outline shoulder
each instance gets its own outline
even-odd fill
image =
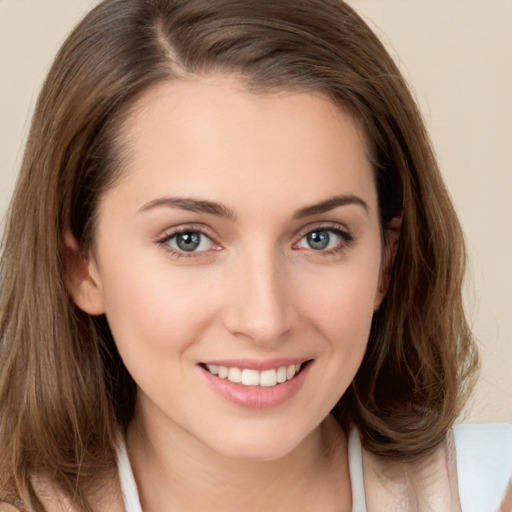
[[[117,475],[104,474],[101,485],[96,486],[88,492],[88,497],[90,508],[96,512],[124,512],[124,508]],[[32,479],[34,489],[45,510],[49,512],[79,512],[83,509],[77,505],[71,497],[65,493],[49,478],[39,476]],[[16,509],[6,509],[5,512],[20,512]],[[0,512],[4,512],[4,510],[0,508]]]
[[[18,511],[20,510],[15,507],[6,503],[0,503],[0,512],[20,512]]]
[[[0,503],[0,512],[19,512],[19,509],[17,508],[12,505],[5,503]]]
[[[497,423],[495,424],[464,424],[455,426],[453,430],[455,445],[460,499],[463,511],[498,510],[506,494],[512,480],[512,424]]]
[[[505,478],[512,478],[512,424],[501,423],[493,424],[462,424],[454,427],[453,431],[457,461],[458,476],[466,476],[469,470],[473,473],[493,472],[494,479],[498,476]]]
[[[512,423],[484,423],[480,424],[462,424],[456,425],[453,429],[456,441],[460,446],[493,448],[497,445],[512,446]]]
[[[512,423],[505,423],[464,423],[456,424],[453,428],[454,432],[471,432],[475,433],[484,432],[501,432],[508,436],[512,436]]]
[[[459,425],[449,430],[445,439],[436,449],[420,460],[409,462],[391,461],[380,459],[363,449],[361,469],[357,480],[362,480],[364,474],[364,496],[367,506],[360,509],[368,512],[386,510],[423,510],[422,506],[434,510],[460,510],[464,512],[511,511],[512,494],[512,424],[482,424],[480,425]]]

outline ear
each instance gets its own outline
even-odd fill
[[[390,284],[393,265],[397,253],[400,236],[402,221],[402,213],[401,215],[393,218],[390,222],[386,230],[384,239],[385,241],[381,265],[378,291],[376,295],[375,310],[377,310],[382,302],[388,290]]]
[[[75,304],[82,310],[90,315],[99,315],[105,312],[103,300],[103,295],[99,273],[93,257],[85,255],[81,250],[78,243],[69,230],[64,235],[64,248],[65,282],[67,288]]]

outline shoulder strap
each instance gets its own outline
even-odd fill
[[[128,456],[124,440],[121,439],[117,454],[118,462],[118,468],[121,487],[126,512],[142,512],[136,484]]]
[[[512,424],[481,424],[477,425],[459,425],[454,428],[454,433],[457,458],[457,466],[460,500],[463,512],[493,512],[498,511],[503,500],[508,486],[512,479]]]
[[[362,449],[358,431],[353,425],[349,432],[348,441],[348,455],[349,471],[351,483],[352,499],[352,512],[367,512],[365,495],[362,454]]]

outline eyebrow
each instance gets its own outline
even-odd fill
[[[170,197],[166,197],[164,198],[159,198],[151,201],[142,206],[138,211],[143,212],[160,207],[176,208],[192,212],[203,213],[234,219],[236,217],[233,211],[227,207],[215,202],[204,200],[199,200],[190,198]]]
[[[143,212],[161,207],[175,208],[198,213],[204,213],[224,217],[233,220],[237,217],[233,210],[219,203],[206,200],[200,200],[191,198],[171,197],[165,197],[153,200],[143,205],[137,212]],[[369,207],[367,203],[359,197],[354,195],[340,195],[312,205],[297,210],[293,215],[293,219],[301,219],[306,217],[328,212],[338,207],[349,205],[357,205],[362,207],[365,211],[369,212]]]
[[[362,207],[368,213],[370,209],[367,203],[360,197],[353,195],[339,195],[318,203],[302,208],[293,214],[293,219],[301,219],[305,217],[311,216],[328,212],[338,207],[349,205],[357,205]]]

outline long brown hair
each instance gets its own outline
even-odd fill
[[[355,117],[364,131],[374,167],[383,232],[387,231],[392,219],[403,214],[401,235],[387,297],[374,317],[367,353],[354,381],[333,411],[342,424],[355,423],[368,450],[386,457],[409,458],[421,456],[440,443],[461,410],[473,382],[477,364],[476,349],[465,318],[461,297],[465,252],[460,226],[439,172],[421,117],[400,73],[378,39],[356,13],[342,0],[272,0],[248,2],[237,0],[106,0],[92,10],[71,34],[59,52],[39,96],[18,181],[6,223],[1,256],[0,355],[0,499],[19,500],[27,509],[42,510],[30,479],[35,474],[47,475],[80,507],[88,511],[88,490],[95,479],[115,469],[116,437],[132,418],[136,389],[117,352],[105,317],[89,317],[74,305],[65,287],[65,248],[62,235],[69,229],[85,253],[94,241],[95,214],[101,194],[117,180],[124,152],[121,127],[135,101],[148,89],[161,82],[214,71],[234,74],[258,95],[280,87],[322,92]]]

